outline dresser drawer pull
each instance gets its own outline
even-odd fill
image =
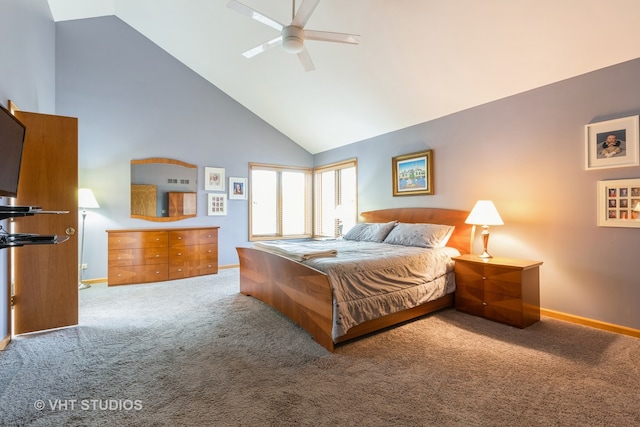
[[[180,236],[178,236],[178,240],[181,240],[183,238]]]
[[[159,254],[154,255],[157,257],[159,257]]]
[[[488,278],[486,276],[482,276],[482,280],[486,280]]]
[[[160,274],[160,271],[156,271],[156,274]]]
[[[487,303],[485,302],[482,303],[483,306],[487,306]]]

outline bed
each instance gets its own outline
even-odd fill
[[[319,265],[332,263],[333,254],[313,254],[306,260],[294,260],[290,256],[277,253],[260,248],[249,248],[237,247],[240,264],[240,292],[245,295],[255,297],[279,311],[304,329],[322,346],[333,352],[337,344],[452,306],[454,302],[451,284],[446,285],[448,291],[443,295],[427,301],[421,301],[408,308],[396,309],[392,312],[378,317],[348,325],[336,333],[337,325],[340,321],[335,302],[336,297],[331,280],[335,280],[335,273],[327,273],[304,263]],[[474,231],[472,226],[464,223],[468,215],[466,211],[432,208],[398,208],[364,212],[360,216],[359,221],[363,223],[385,224],[393,221],[403,224],[437,224],[455,226],[446,244],[449,256],[451,247],[461,254],[469,253]],[[449,271],[449,277],[453,278],[453,272]],[[343,251],[338,244],[338,252]]]

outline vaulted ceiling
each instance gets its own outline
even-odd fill
[[[227,7],[227,0],[48,0],[55,21],[115,15],[311,153],[316,153],[397,130],[521,92],[640,57],[640,0],[321,0],[307,24],[306,29],[359,34],[360,45],[352,45],[306,40],[305,45],[315,65],[315,71],[305,72],[297,57],[278,46],[250,59],[243,57],[241,53],[278,35],[277,31]],[[244,4],[281,23],[288,24],[292,17],[292,0],[239,0]]]

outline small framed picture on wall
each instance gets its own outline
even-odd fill
[[[585,126],[585,166],[586,170],[635,166],[640,166],[640,161],[639,148],[640,144],[639,129],[639,116],[628,117],[589,124]]]
[[[621,180],[608,180],[598,181],[598,200],[597,225],[604,227],[627,227],[640,228],[640,179],[623,179]]]
[[[210,191],[225,191],[225,168],[205,167],[204,189]]]
[[[393,192],[393,196],[416,195],[430,195],[434,194],[433,183],[433,158],[432,149],[420,152],[392,157]]]
[[[222,194],[209,193],[207,196],[207,214],[210,216],[223,216],[227,215],[227,203],[226,194]]]
[[[228,195],[230,200],[247,200],[247,178],[231,177],[229,179],[229,186]]]

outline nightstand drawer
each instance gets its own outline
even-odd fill
[[[465,286],[490,291],[515,297],[521,297],[521,286],[520,288],[522,270],[486,265],[466,263],[456,263],[455,273],[457,282],[464,283]]]
[[[471,287],[459,286],[456,291],[455,303],[457,310],[520,328],[524,328],[523,315],[523,301],[519,298],[514,298],[506,295],[484,291]]]

